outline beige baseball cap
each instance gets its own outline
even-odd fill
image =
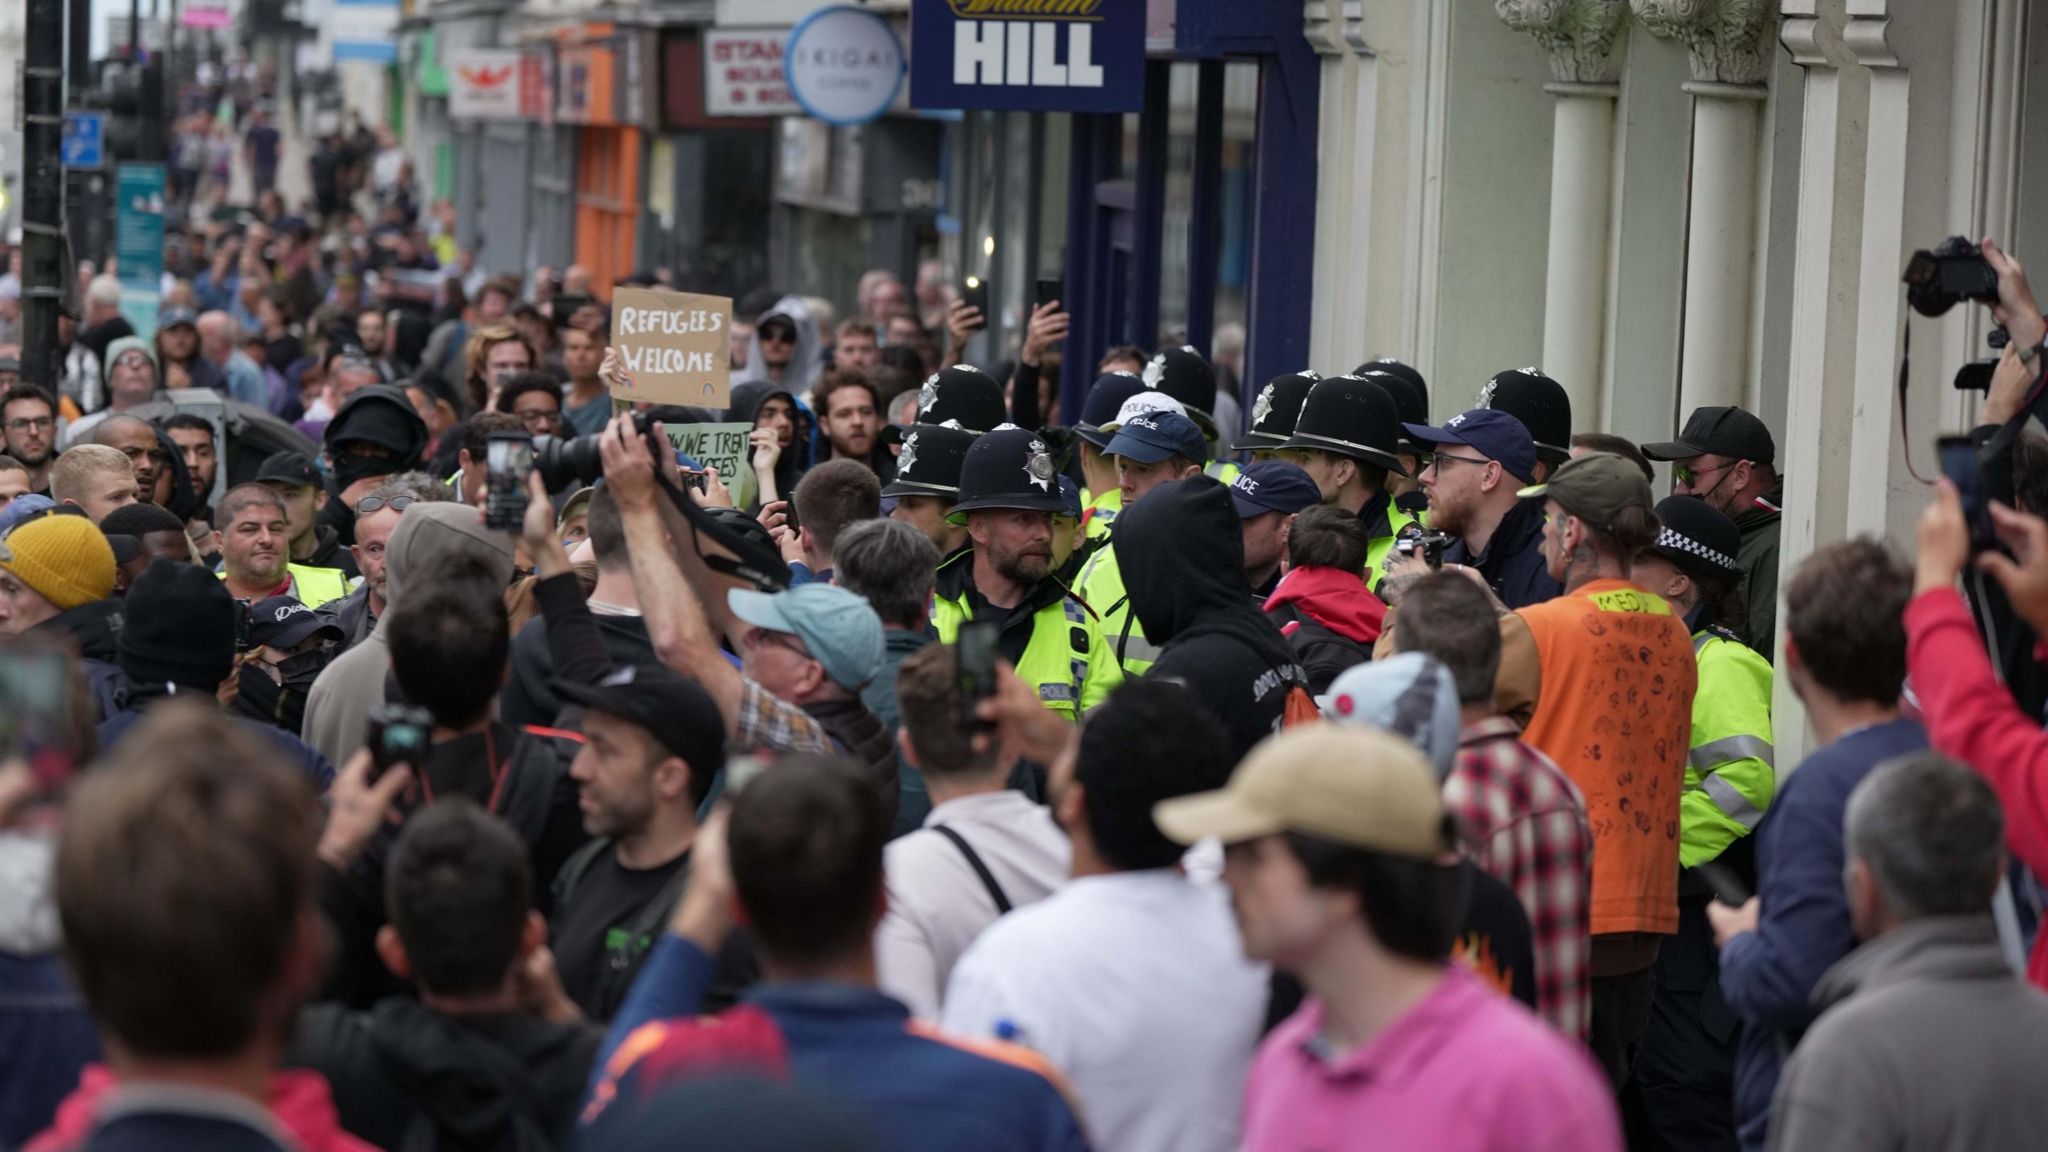
[[[1260,743],[1237,768],[1225,789],[1162,801],[1154,807],[1154,821],[1169,838],[1186,845],[1213,835],[1228,844],[1293,830],[1361,849],[1433,863],[1454,847],[1436,779],[1426,759],[1406,740],[1382,731],[1320,723],[1291,728]]]

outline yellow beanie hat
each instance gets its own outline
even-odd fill
[[[0,566],[61,611],[112,596],[115,584],[116,564],[112,548],[104,535],[86,517],[52,513],[27,522],[0,540]]]

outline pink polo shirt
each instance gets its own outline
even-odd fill
[[[1521,1005],[1490,990],[1462,966],[1452,965],[1438,988],[1366,1045],[1333,1061],[1323,1055],[1321,1003],[1311,999],[1263,1041],[1247,1083],[1243,1124],[1245,1152],[1342,1152],[1373,1149],[1427,1149],[1431,1152],[1620,1152],[1623,1146],[1611,1091],[1589,1054]]]

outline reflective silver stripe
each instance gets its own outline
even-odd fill
[[[1747,830],[1754,830],[1763,817],[1763,813],[1724,779],[1717,775],[1707,775],[1702,782],[1703,790],[1721,812]]]
[[[1696,656],[1703,650],[1706,645],[1716,638],[1711,632],[1700,632],[1693,637],[1693,648]]]
[[[1737,760],[1754,758],[1774,768],[1774,749],[1771,743],[1755,735],[1740,734],[1709,742],[1691,749],[1689,757],[1692,766],[1703,774],[1712,773],[1719,765]]]

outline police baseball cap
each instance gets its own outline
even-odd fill
[[[1535,443],[1537,458],[1556,467],[1570,458],[1569,448],[1572,432],[1572,416],[1569,396],[1560,384],[1535,367],[1499,372],[1482,388],[1476,407],[1502,411],[1514,416],[1528,429]]]
[[[956,524],[964,524],[967,511],[992,508],[1029,510],[1058,513],[1065,507],[1058,492],[1058,474],[1046,443],[1036,432],[1004,424],[978,437],[967,452],[961,466],[959,498],[948,518]]]
[[[1103,450],[1106,455],[1124,457],[1146,464],[1155,464],[1174,456],[1179,456],[1201,465],[1208,461],[1207,444],[1200,429],[1188,417],[1170,412],[1148,412],[1138,414],[1123,422]]]
[[[1277,460],[1256,461],[1243,468],[1230,485],[1232,498],[1240,517],[1245,519],[1271,512],[1278,512],[1291,515],[1323,502],[1320,489],[1304,470],[1294,464]]]
[[[1158,391],[1144,390],[1126,399],[1112,420],[1100,426],[1100,430],[1112,437],[1124,422],[1140,414],[1169,412],[1188,417],[1188,411],[1181,403],[1170,396]],[[1106,436],[1104,441],[1105,447],[1108,441]]]
[[[1293,433],[1303,404],[1309,393],[1322,378],[1314,371],[1304,370],[1273,377],[1263,386],[1251,405],[1251,429],[1229,449],[1234,452],[1270,450],[1280,448]]]
[[[1057,515],[1074,520],[1082,519],[1084,512],[1080,485],[1071,477],[1063,474],[1059,478],[1059,487],[1063,508]]]
[[[597,684],[554,682],[558,695],[589,710],[615,716],[646,730],[657,744],[690,765],[693,773],[718,771],[724,765],[726,726],[719,708],[699,682],[653,662],[622,666]]]
[[[1497,461],[1511,474],[1526,483],[1533,481],[1536,458],[1534,442],[1527,428],[1515,417],[1505,412],[1487,409],[1473,409],[1450,418],[1441,428],[1415,423],[1403,424],[1409,436],[1418,445],[1458,444],[1473,448],[1489,460]]]
[[[1179,402],[1206,437],[1215,438],[1217,431],[1211,413],[1216,403],[1218,392],[1213,368],[1191,344],[1178,347],[1164,349],[1154,355],[1143,370],[1142,379],[1146,386],[1170,396]]]
[[[317,486],[322,482],[321,474],[311,458],[302,453],[291,450],[274,454],[264,460],[256,474],[255,481],[265,483],[279,483],[294,487]]]
[[[1709,454],[1766,465],[1775,463],[1775,445],[1769,430],[1758,417],[1741,408],[1732,406],[1705,406],[1697,409],[1690,415],[1676,440],[1642,445],[1642,452],[1653,461],[1682,461]]]
[[[978,434],[956,427],[917,424],[905,429],[894,479],[882,489],[882,496],[889,497],[928,495],[951,499],[958,496],[962,469],[967,452],[977,438]]]
[[[1389,732],[1330,724],[1290,727],[1255,746],[1222,789],[1161,801],[1152,808],[1155,824],[1170,839],[1188,846],[1210,835],[1230,844],[1290,831],[1308,834],[1354,848],[1434,864],[1455,850],[1454,823],[1445,810],[1438,781],[1424,757],[1410,742]]]
[[[1658,537],[1650,550],[1689,575],[1700,576],[1732,582],[1741,579],[1743,572],[1737,559],[1740,543],[1740,532],[1732,519],[1696,495],[1674,495],[1658,503],[1655,510],[1660,526]]]
[[[955,424],[959,427],[977,433],[991,430],[1006,422],[1006,408],[1001,384],[985,371],[971,365],[961,364],[942,369],[928,377],[919,388],[916,423],[934,425]]]
[[[1398,409],[1389,394],[1378,383],[1351,375],[1323,379],[1309,391],[1292,435],[1281,447],[1288,449],[1313,449],[1350,457],[1403,475],[1407,474],[1397,455],[1400,427]]]
[[[1599,531],[1610,531],[1621,513],[1631,507],[1654,513],[1654,500],[1647,481],[1637,465],[1617,455],[1606,453],[1590,453],[1567,461],[1545,482],[1520,489],[1517,494],[1525,499],[1541,497],[1554,500],[1571,515],[1582,519]]]
[[[344,638],[343,630],[329,618],[317,613],[292,596],[275,596],[258,601],[250,606],[249,640],[252,644],[281,649],[294,647],[316,635],[325,634],[331,639],[338,641]]]
[[[1118,371],[1105,374],[1095,381],[1085,398],[1079,421],[1074,427],[1074,434],[1098,448],[1105,446],[1114,430],[1103,426],[1114,424],[1125,402],[1134,396],[1147,391],[1141,378],[1133,373]]]

